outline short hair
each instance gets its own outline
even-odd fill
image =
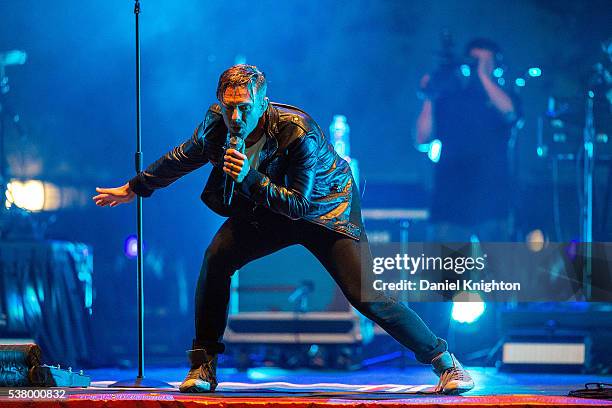
[[[226,89],[232,87],[246,86],[252,98],[255,98],[255,95],[262,91],[264,95],[267,89],[265,74],[254,65],[242,64],[238,64],[229,68],[222,73],[219,79],[216,93],[218,101],[222,102],[223,95]]]
[[[485,38],[479,37],[481,38],[475,38],[468,42],[466,46],[464,51],[467,56],[471,50],[476,48],[480,49],[484,49],[492,52],[497,58],[501,58],[502,54],[501,47],[500,49],[499,45],[492,40]]]

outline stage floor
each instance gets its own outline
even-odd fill
[[[477,385],[475,389],[461,396],[442,396],[430,394],[437,378],[425,367],[409,367],[404,370],[385,368],[349,372],[343,371],[320,371],[304,370],[290,371],[273,368],[251,369],[244,373],[229,369],[220,369],[218,373],[220,384],[215,394],[204,394],[194,395],[178,393],[176,389],[123,390],[108,388],[111,383],[117,380],[133,378],[136,374],[134,370],[102,369],[87,370],[86,374],[92,377],[92,387],[85,389],[72,389],[67,391],[65,399],[52,401],[30,400],[28,406],[105,407],[132,407],[136,406],[149,407],[182,407],[199,405],[233,407],[252,405],[270,407],[309,407],[334,405],[368,407],[376,405],[399,406],[409,405],[426,407],[443,406],[539,406],[612,406],[612,401],[573,398],[567,397],[568,391],[583,388],[586,382],[612,383],[612,377],[569,374],[524,374],[499,372],[492,368],[469,368]],[[186,368],[147,368],[146,377],[165,381],[177,386],[186,373]],[[1,389],[0,406],[16,406],[17,400],[8,398],[8,389]]]

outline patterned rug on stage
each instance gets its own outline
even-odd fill
[[[455,406],[484,407],[502,406],[523,407],[579,407],[612,406],[612,401],[572,398],[564,396],[542,395],[510,395],[470,396],[469,393],[463,396],[445,396],[434,393],[435,385],[380,384],[376,385],[333,383],[323,383],[299,384],[288,382],[259,382],[255,383],[237,382],[221,382],[214,394],[182,394],[170,389],[137,392],[108,388],[110,380],[91,383],[96,388],[89,388],[90,392],[71,395],[70,400],[140,402],[139,406],[146,407],[145,402],[164,401],[174,401],[183,407],[193,403],[197,405],[204,404],[208,406],[239,407],[264,404],[268,408],[280,407],[303,408],[324,407],[329,405],[366,408],[373,408],[381,404],[387,407],[399,407],[407,405],[423,407]],[[179,382],[170,382],[171,385],[178,388]],[[120,403],[112,406],[129,406]]]
[[[610,377],[579,374],[504,373],[492,368],[470,368],[477,385],[475,389],[461,396],[444,396],[433,393],[435,378],[427,367],[409,367],[401,370],[390,368],[350,372],[342,371],[286,370],[274,368],[257,368],[242,372],[231,369],[221,369],[220,376],[224,379],[213,394],[180,394],[176,380],[182,378],[185,372],[185,367],[149,368],[148,378],[169,381],[174,388],[136,389],[109,388],[113,379],[134,378],[135,371],[116,369],[91,369],[90,374],[94,380],[91,387],[83,389],[62,389],[65,395],[57,399],[41,399],[41,393],[59,389],[26,389],[10,397],[10,389],[0,388],[0,407],[63,408],[189,408],[193,407],[218,408],[327,408],[337,407],[348,408],[398,408],[407,406],[424,408],[443,407],[586,407],[612,407],[612,401],[566,397],[569,391],[583,388],[585,383],[610,383]],[[27,399],[28,391],[33,391],[33,396]],[[20,395],[27,398],[14,398]]]
[[[375,394],[373,393],[392,394],[433,394],[435,385],[404,385],[396,384],[368,385],[333,383],[325,383],[299,384],[287,382],[268,382],[254,383],[232,382],[222,382],[218,384],[217,393],[261,393],[266,394],[270,393],[277,394],[302,394],[339,393],[343,394],[362,393]],[[101,388],[108,390],[107,386],[113,383],[110,381],[99,381],[91,383],[93,387]],[[180,382],[171,382],[170,384],[177,388]]]

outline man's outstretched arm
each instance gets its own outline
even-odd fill
[[[155,190],[166,187],[181,177],[209,162],[204,147],[204,143],[205,125],[202,123],[196,128],[192,137],[180,145],[175,147],[156,161],[148,166],[144,171],[138,174],[128,182],[130,189],[136,194],[143,197],[149,197]]]
[[[209,152],[205,145],[204,135],[211,131],[218,122],[218,118],[209,111],[205,121],[198,126],[191,138],[175,148],[147,167],[145,171],[141,172],[124,185],[114,188],[96,188],[96,191],[101,194],[92,197],[97,206],[114,206],[132,201],[136,195],[147,197],[151,195],[154,190],[165,187],[184,175],[206,164],[211,154],[216,154],[220,152]]]

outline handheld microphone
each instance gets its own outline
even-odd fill
[[[225,206],[230,206],[232,201],[235,182],[233,178],[228,174],[226,172],[225,176],[224,195],[223,200]],[[233,134],[228,132],[228,140],[226,144],[226,149],[233,149],[239,151],[243,154],[244,146],[244,140],[239,133]]]

